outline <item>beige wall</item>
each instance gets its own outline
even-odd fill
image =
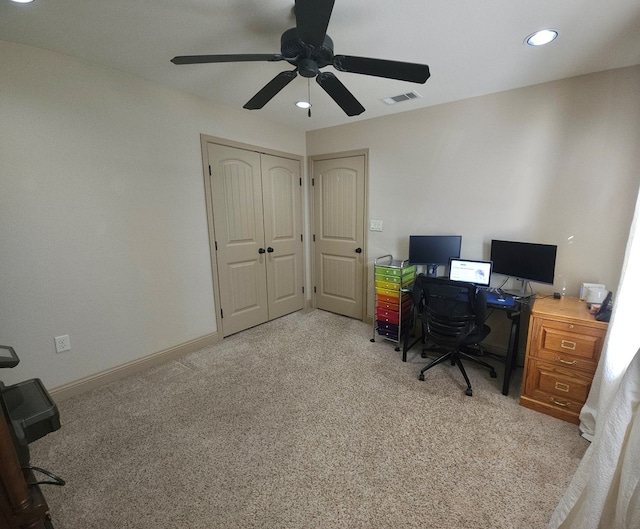
[[[373,314],[372,285],[372,263],[376,256],[392,253],[397,259],[408,257],[408,234],[462,234],[462,257],[488,258],[491,238],[558,244],[556,290],[565,279],[569,295],[577,295],[581,282],[601,282],[616,290],[640,178],[640,66],[569,79],[307,133],[307,156],[365,148],[370,148],[369,218],[384,220],[384,232],[368,232],[369,289],[368,314]],[[539,291],[546,287],[533,284]]]
[[[7,383],[40,376],[49,389],[210,334],[216,331],[199,134],[203,133],[304,156],[304,133],[264,121],[258,113],[224,108],[148,82],[47,51],[0,41],[0,248],[0,343],[14,346],[22,360],[18,367],[0,372],[0,379]],[[72,352],[55,354],[54,336],[70,334]]]
[[[368,262],[382,254],[406,257],[409,233],[462,233],[465,257],[486,257],[492,236],[560,244],[558,273],[566,276],[573,294],[581,281],[601,281],[615,289],[640,177],[640,68],[625,69],[493,95],[306,134],[267,122],[259,114],[221,107],[151,83],[50,52],[0,41],[0,224],[0,343],[15,346],[22,364],[0,374],[6,383],[39,376],[50,389],[213,333],[215,324],[199,135],[203,133],[299,155],[326,153],[370,148],[369,218],[385,220],[383,233],[369,232]],[[56,355],[52,338],[67,333],[71,338],[72,352]]]

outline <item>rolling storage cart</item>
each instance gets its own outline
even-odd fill
[[[409,265],[408,260],[394,260],[391,254],[376,258],[374,262],[375,288],[375,307],[373,337],[371,341],[375,341],[377,335],[384,339],[397,343],[395,350],[400,351],[400,343],[404,336],[404,333],[409,332],[412,303],[411,292],[403,292],[404,288],[408,287],[414,282],[416,269],[415,265]]]

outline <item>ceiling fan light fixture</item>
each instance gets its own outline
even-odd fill
[[[558,37],[558,31],[551,29],[545,29],[534,32],[525,39],[525,43],[531,46],[541,46],[550,43]]]
[[[310,102],[304,101],[299,101],[294,104],[299,108],[304,109],[308,109],[312,106]]]

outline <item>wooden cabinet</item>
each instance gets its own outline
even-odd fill
[[[559,299],[548,297],[535,300],[530,319],[520,404],[524,406],[569,422],[579,424],[579,413],[587,398],[603,345],[608,323],[596,321],[594,316],[589,314],[586,303],[576,298],[566,297]]]

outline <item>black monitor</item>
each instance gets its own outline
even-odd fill
[[[516,294],[525,295],[529,281],[547,284],[553,284],[554,278],[557,249],[555,245],[498,240],[491,240],[491,260],[493,264],[493,272],[515,278],[522,281],[522,289]]]
[[[427,266],[427,276],[432,277],[437,276],[437,269],[439,265],[448,265],[450,259],[460,257],[462,235],[410,235],[409,240],[409,260],[410,264],[423,265]]]

